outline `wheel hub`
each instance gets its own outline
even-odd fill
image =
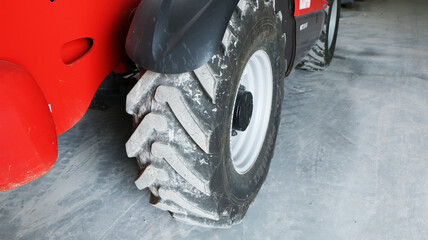
[[[250,123],[252,115],[253,109],[253,97],[251,93],[251,92],[243,90],[239,90],[237,96],[235,104],[234,112],[233,117],[232,129],[238,131],[245,131]]]
[[[269,56],[264,50],[257,50],[249,59],[244,68],[240,81],[240,86],[236,94],[235,108],[233,114],[230,138],[230,149],[233,166],[239,174],[244,174],[252,168],[256,161],[262,148],[265,138],[269,123],[272,104],[273,90],[273,82],[272,67]]]

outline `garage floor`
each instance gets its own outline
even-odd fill
[[[230,229],[206,229],[184,225],[176,222],[166,213],[151,207],[148,202],[149,194],[148,190],[138,191],[132,182],[138,170],[135,161],[126,157],[124,145],[131,130],[130,120],[119,105],[104,111],[89,110],[81,122],[70,131],[59,137],[59,159],[52,171],[42,178],[16,190],[0,193],[0,239],[304,239],[428,239],[428,14],[428,6],[425,0],[366,0],[354,3],[352,9],[343,10],[335,58],[330,68],[324,72],[311,73],[295,70],[286,81],[286,89],[281,126],[271,170],[265,184],[243,223]]]

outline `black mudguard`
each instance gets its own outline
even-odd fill
[[[297,65],[300,61],[307,53],[311,49],[315,42],[319,39],[322,29],[326,15],[324,10],[320,10],[315,12],[314,12],[295,18],[296,24],[296,51],[294,65]]]
[[[285,58],[287,62],[287,66],[286,75],[288,76],[292,69],[296,52],[296,24],[294,16],[294,0],[275,0],[275,8],[276,12],[281,12],[282,18],[282,32],[286,37],[285,54]]]
[[[136,64],[139,69],[144,69],[162,73],[181,73],[193,70],[208,62],[218,49],[227,26],[233,12],[239,0],[142,0],[137,9],[133,18],[128,34],[126,42],[126,50],[128,55]]]

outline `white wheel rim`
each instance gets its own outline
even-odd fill
[[[336,27],[337,13],[337,0],[333,0],[333,2],[332,6],[329,7],[333,8],[331,10],[329,24],[328,41],[328,47],[330,48],[333,42],[334,35]]]
[[[237,136],[230,136],[230,147],[232,162],[235,169],[239,174],[243,174],[249,171],[255,163],[258,156],[263,145],[269,123],[272,102],[273,88],[273,81],[272,68],[269,56],[264,50],[257,50],[250,58],[246,64],[239,83],[245,87],[245,91],[249,91],[253,96],[253,111],[250,123],[245,131],[237,131]]]

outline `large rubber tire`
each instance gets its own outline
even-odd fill
[[[298,68],[311,71],[316,71],[325,70],[329,65],[333,59],[336,43],[339,24],[341,0],[328,0],[328,6],[325,10],[326,12],[326,16],[323,27],[320,37],[316,42],[312,48],[296,67]]]
[[[240,222],[254,199],[266,177],[273,154],[280,117],[281,104],[283,99],[283,80],[285,68],[284,57],[285,36],[281,36],[281,20],[274,12],[272,1],[256,0],[240,1],[231,19],[219,50],[209,62],[197,70],[181,74],[161,74],[147,71],[127,96],[127,112],[133,115],[138,126],[126,145],[128,156],[137,158],[142,170],[136,181],[136,185],[140,189],[148,187],[152,193],[151,202],[154,206],[170,212],[173,217],[186,223],[210,227],[225,227]],[[266,52],[271,62],[273,79],[272,104],[268,126],[262,147],[255,162],[245,174],[238,173],[232,164],[230,146],[232,114],[242,72],[247,61],[258,49]]]

